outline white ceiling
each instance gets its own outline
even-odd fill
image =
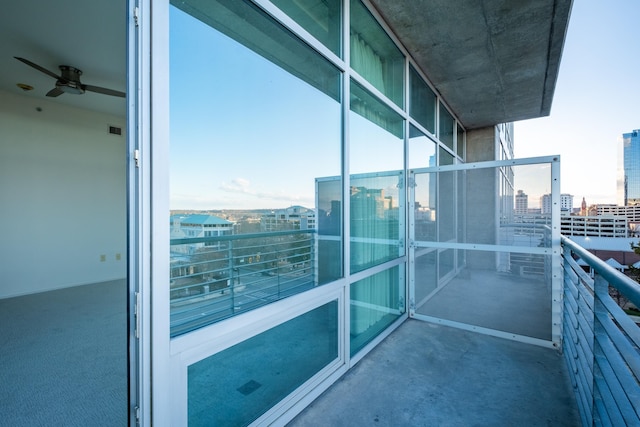
[[[122,98],[89,92],[81,95],[63,94],[56,98],[45,97],[46,93],[55,86],[55,79],[15,59],[14,56],[23,57],[59,75],[59,65],[70,65],[83,71],[81,78],[82,83],[99,86],[126,92],[126,0],[59,0],[53,1],[31,0],[14,0],[3,3],[0,15],[0,90],[102,112],[122,116],[126,114],[126,100]],[[17,82],[33,86],[34,90],[26,92],[16,86]]]

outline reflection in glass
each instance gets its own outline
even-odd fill
[[[457,143],[457,148],[456,152],[459,157],[463,160],[465,159],[465,155],[464,151],[465,145],[465,133],[461,126],[457,124],[457,135],[456,139]]]
[[[249,424],[338,357],[338,302],[333,301],[198,362],[188,367],[188,413],[190,426],[237,426]]]
[[[334,53],[339,56],[341,48],[340,44],[341,22],[341,0],[335,0],[293,1],[291,0],[273,0],[271,1],[313,36],[321,42]]]
[[[351,284],[350,341],[350,355],[354,355],[405,312],[403,291],[404,283],[404,271],[399,265],[367,278]]]
[[[369,146],[380,139],[385,143],[389,144],[395,141],[397,145],[402,143],[402,139],[404,135],[404,120],[392,109],[383,103],[367,91],[360,85],[354,81],[351,81],[351,90],[350,105],[351,111],[389,133],[387,136],[385,132],[374,131],[375,128],[369,126],[368,132],[376,132],[375,135],[366,135],[369,137],[367,141]],[[368,166],[369,170],[385,170],[401,168],[402,164],[402,156],[394,156],[392,166],[380,169],[373,166]],[[357,130],[352,137],[352,145],[356,144],[356,147],[361,148],[358,144],[362,144],[364,138]],[[363,122],[352,115],[352,127],[367,126],[360,124]],[[397,139],[389,138],[394,135]],[[396,148],[393,153],[399,152]],[[356,172],[352,167],[351,172]]]
[[[454,164],[454,156],[445,149],[444,148],[440,146],[439,149],[439,165],[441,166]]]
[[[341,193],[332,186],[317,188],[316,181],[319,177],[341,176],[341,145],[340,72],[312,49],[250,2],[219,0],[206,2],[180,1],[170,11],[170,100],[170,192],[171,262],[171,335],[175,336],[305,290],[341,276],[341,232],[338,219],[342,208]],[[329,246],[317,239],[319,232],[333,236]],[[332,223],[318,217],[319,208],[324,216],[329,212]],[[315,206],[328,198],[332,206]]]
[[[439,106],[439,138],[442,143],[452,150],[454,150],[454,118],[441,103]]]
[[[403,255],[400,240],[404,238],[404,213],[405,205],[403,161],[403,119],[392,110],[381,103],[357,84],[352,84],[352,96],[350,120],[350,154],[351,252],[351,272],[360,271]]]
[[[422,125],[430,132],[435,134],[435,123],[437,99],[434,93],[419,75],[411,65],[410,67],[410,85],[409,112],[412,118]]]
[[[402,172],[398,171],[385,174],[374,174],[352,175],[350,183],[351,187],[350,201],[351,205],[351,274],[396,258],[404,254],[400,241],[403,237],[404,195],[399,189]]]
[[[409,169],[411,169],[436,166],[436,143],[433,141],[420,131],[414,126],[410,124],[409,145]]]
[[[350,15],[351,19],[350,28],[350,47],[351,67],[376,88],[400,107],[404,107],[403,83],[404,79],[404,58],[401,52],[391,39],[366,8],[360,0],[351,0],[351,6]]]
[[[317,248],[316,252],[317,258],[317,281],[320,285],[342,277],[342,258],[343,254],[342,239],[342,226],[341,222],[342,214],[342,180],[338,177],[316,178],[317,210]]]

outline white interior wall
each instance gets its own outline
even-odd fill
[[[126,277],[126,160],[125,119],[60,105],[46,99],[21,96],[0,91],[0,298],[122,278]],[[108,125],[122,126],[123,136],[108,134]]]

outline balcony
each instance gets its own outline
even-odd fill
[[[477,425],[498,426],[577,426],[580,422],[578,411],[571,389],[568,371],[560,354],[554,350],[411,319],[404,323],[342,378],[290,423],[290,427],[306,427],[323,425],[340,426],[465,426]]]
[[[640,302],[640,286],[568,239],[563,237],[564,290],[562,351],[498,338],[436,324],[409,320],[392,333],[348,373],[290,423],[292,427],[316,426],[321,419],[325,425],[554,425],[558,426],[591,425],[640,425],[640,328],[613,300],[609,292],[616,289],[637,306]],[[595,279],[590,277],[575,261],[579,257],[595,270]]]
[[[553,312],[549,256],[494,253],[497,270],[461,270],[433,289],[424,289],[421,284],[433,283],[429,262],[418,261],[432,258],[429,251],[416,256],[416,295],[429,293],[413,309],[411,318],[386,335],[385,339],[289,424],[293,426],[330,425],[567,425],[637,425],[640,421],[640,329],[616,304],[609,294],[609,288],[619,291],[638,307],[640,303],[640,286],[568,239],[563,238],[561,308],[562,314]],[[233,315],[234,311],[255,307],[317,286],[318,266],[313,264],[318,238],[313,232],[293,230],[283,232],[173,240],[175,267],[172,286],[172,333],[194,327],[189,313],[210,313],[197,321],[211,322]],[[521,236],[534,234],[547,241],[546,226],[515,227],[512,223],[503,226]],[[576,261],[580,257],[597,273],[591,278]],[[554,330],[561,331],[559,343],[554,342]],[[198,250],[187,249],[187,245],[200,245]],[[499,268],[506,262],[510,269]]]

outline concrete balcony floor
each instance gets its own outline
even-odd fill
[[[291,422],[290,427],[321,426],[577,426],[581,423],[563,356],[555,350],[410,319],[403,324]]]

